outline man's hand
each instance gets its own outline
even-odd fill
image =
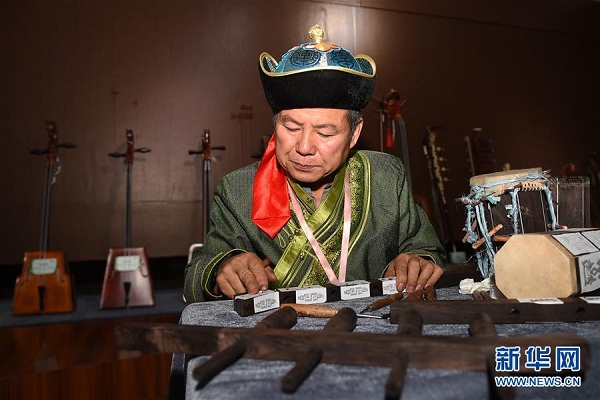
[[[434,285],[443,273],[442,267],[427,259],[422,258],[416,255],[408,254],[399,254],[389,265],[383,277],[396,277],[396,286],[399,293],[405,289],[409,293],[418,290],[430,285]]]
[[[276,277],[273,271],[269,266],[270,262],[268,259],[262,260],[255,254],[249,252],[236,255],[225,261],[217,273],[215,293],[220,293],[230,298],[238,294],[255,294],[263,290],[267,290],[269,286],[269,282],[275,281]]]

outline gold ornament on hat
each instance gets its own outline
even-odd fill
[[[323,29],[320,25],[316,24],[310,28],[308,34],[312,41],[315,42],[315,45],[311,46],[321,51],[327,51],[333,48],[338,48],[339,46],[326,43],[322,40],[324,40],[325,33]]]

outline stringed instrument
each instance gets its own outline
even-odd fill
[[[132,195],[132,181],[131,176],[135,152],[146,153],[152,151],[147,148],[135,148],[133,131],[128,129],[126,133],[127,147],[125,153],[112,152],[109,156],[117,158],[124,158],[126,173],[126,211],[125,248],[110,249],[107,261],[100,302],[100,309],[113,308],[121,308],[143,306],[154,306],[154,297],[148,259],[145,249],[142,247],[132,248],[132,209],[131,205]]]
[[[473,128],[471,137],[465,136],[465,141],[467,156],[467,161],[469,165],[469,171],[471,176],[475,176],[494,172],[498,172],[497,163],[494,155],[493,142],[490,138],[482,137],[482,128]]]
[[[211,146],[210,131],[209,129],[205,129],[203,133],[202,142],[202,148],[199,150],[188,150],[188,155],[196,155],[200,154],[203,155],[203,203],[202,240],[205,241],[210,225],[209,223],[210,219],[210,205],[211,191],[210,180],[212,156],[211,151],[214,150],[226,150],[225,146]]]
[[[42,225],[41,230],[39,251],[25,252],[23,268],[21,275],[17,277],[14,294],[12,313],[16,315],[26,314],[59,313],[72,312],[74,308],[74,294],[70,276],[66,267],[64,253],[60,251],[49,251],[48,249],[52,186],[61,170],[58,154],[58,148],[72,148],[76,145],[72,143],[59,143],[56,125],[53,121],[49,121],[45,124],[48,135],[48,144],[46,149],[34,149],[29,152],[34,155],[46,155],[45,190],[43,200]]]
[[[445,186],[449,179],[446,174],[449,170],[445,165],[446,159],[439,154],[445,150],[437,144],[437,134],[436,130],[442,127],[427,127],[427,132],[423,141],[423,148],[425,156],[428,162],[428,169],[432,186],[432,195],[435,212],[437,219],[441,242],[445,245],[450,263],[461,263],[467,261],[466,253],[458,248],[459,242],[455,241],[453,237],[453,229],[448,209]]]

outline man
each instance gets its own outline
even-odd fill
[[[217,186],[211,211],[212,226],[201,251],[195,255],[185,271],[185,297],[188,302],[229,298],[242,293],[254,294],[269,288],[335,283],[356,280],[372,280],[382,277],[396,277],[397,290],[411,292],[435,283],[443,273],[444,252],[424,212],[414,203],[400,159],[387,154],[369,151],[352,151],[364,126],[360,112],[370,101],[375,82],[375,63],[366,55],[353,55],[342,47],[323,42],[323,30],[316,25],[310,32],[313,42],[294,47],[284,55],[280,63],[266,53],[260,55],[260,73],[266,97],[274,113],[274,132],[260,164],[253,164],[225,176]]]

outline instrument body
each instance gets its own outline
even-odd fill
[[[475,176],[470,181],[471,187],[484,185],[491,187],[494,193],[488,195],[486,200],[487,204],[486,217],[493,227],[501,223],[503,227],[497,235],[508,235],[522,233],[543,232],[551,229],[550,222],[550,208],[551,202],[548,201],[544,192],[548,189],[548,182],[541,176],[542,172],[540,168],[533,169],[505,171]],[[534,179],[528,178],[529,173],[540,174],[540,178]],[[499,183],[507,179],[512,181],[507,184]],[[499,197],[499,201],[493,202],[492,197]],[[516,207],[515,211],[512,199],[516,199]]]
[[[552,198],[552,192],[548,186],[547,174],[539,168],[503,171],[475,176],[470,179],[471,189],[469,195],[459,199],[466,207],[465,235],[463,241],[472,244],[475,249],[479,269],[484,278],[493,275],[495,254],[510,236],[517,234],[549,231],[558,229],[558,225]]]
[[[60,251],[34,251],[25,253],[22,274],[16,280],[12,311],[14,315],[50,313],[64,313],[73,311],[75,303],[71,278],[66,269],[64,253]],[[37,273],[36,269],[41,272],[51,270],[47,273]]]
[[[550,178],[547,184],[551,190],[556,210],[556,217],[561,225],[571,228],[598,227],[593,221],[594,214],[592,211],[594,206],[592,200],[590,180],[588,176],[562,176]]]
[[[107,260],[100,301],[100,309],[151,306],[155,304],[151,277],[147,255],[145,249],[140,247],[132,248],[132,188],[131,175],[135,152],[148,153],[151,149],[143,148],[135,148],[133,131],[126,130],[127,148],[126,153],[109,153],[110,157],[124,157],[126,176],[126,211],[125,248],[110,249]]]
[[[153,294],[151,276],[149,270],[149,264],[147,254],[144,248],[129,248],[109,249],[105,275],[102,288],[102,293],[100,301],[100,309],[147,306],[153,306],[155,302]]]
[[[45,190],[43,202],[42,224],[39,250],[25,253],[22,272],[16,279],[13,301],[12,313],[16,315],[50,313],[60,313],[73,312],[75,303],[73,288],[70,275],[65,264],[65,257],[63,251],[48,251],[51,191],[54,181],[60,170],[58,152],[59,147],[71,148],[76,146],[71,143],[59,144],[55,122],[49,121],[46,124],[49,139],[47,149],[33,149],[30,154],[39,155],[45,154],[47,160],[46,169]]]

